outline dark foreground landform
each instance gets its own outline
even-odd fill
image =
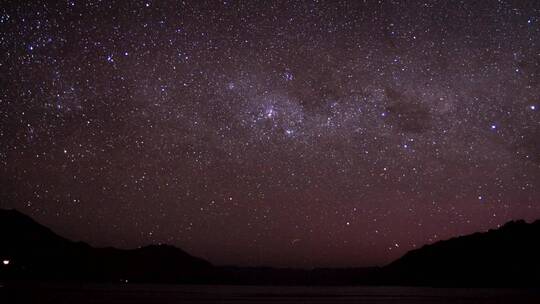
[[[227,267],[215,266],[205,260],[192,256],[178,248],[167,245],[153,245],[131,250],[108,248],[94,248],[85,243],[65,239],[16,210],[0,210],[0,283],[6,285],[18,286],[43,282],[143,283],[266,285],[388,285],[466,287],[540,287],[540,220],[530,223],[519,221],[510,222],[498,229],[438,242],[407,253],[403,257],[384,267],[310,270],[242,267]]]

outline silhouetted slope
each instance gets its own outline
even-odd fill
[[[94,248],[82,242],[74,242],[59,236],[16,210],[0,210],[0,259],[10,259],[10,265],[0,265],[0,279],[108,281],[197,283],[216,284],[314,285],[414,285],[437,286],[529,286],[540,287],[540,221],[528,224],[523,221],[510,222],[499,229],[438,242],[409,252],[391,264],[382,268],[317,269],[311,270],[256,267],[214,267],[208,262],[190,255],[176,247],[165,245],[153,245],[131,250],[124,250],[112,248]]]
[[[126,250],[111,248],[94,248],[82,242],[74,242],[58,236],[49,229],[39,224],[27,216],[15,210],[0,210],[0,259],[10,259],[10,265],[2,268],[0,274],[11,278],[40,279],[72,279],[110,281],[125,280],[161,282],[169,282],[196,281],[198,271],[212,266],[207,261],[194,257],[179,249],[168,245],[153,245],[136,249]]]
[[[406,285],[472,286],[540,286],[540,220],[530,224],[523,221],[510,222],[496,230],[459,237],[425,246],[409,252],[399,259],[384,268],[384,277],[395,283]]]

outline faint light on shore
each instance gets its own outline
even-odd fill
[[[10,260],[4,259],[2,262],[2,264],[6,266],[10,264]]]

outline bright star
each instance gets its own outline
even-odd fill
[[[292,81],[294,79],[294,75],[293,74],[289,72],[285,72],[283,75],[283,78],[287,81]]]
[[[273,108],[274,107],[269,107],[265,112],[265,116],[268,118],[273,118],[271,117],[275,116],[276,112]]]

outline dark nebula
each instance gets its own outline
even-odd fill
[[[64,236],[98,245],[131,248],[152,243],[169,243],[216,264],[288,266],[300,267],[381,265],[429,242],[499,226],[511,219],[536,219],[540,217],[540,1],[297,1],[34,1],[1,1],[0,10],[0,208],[18,208]]]

